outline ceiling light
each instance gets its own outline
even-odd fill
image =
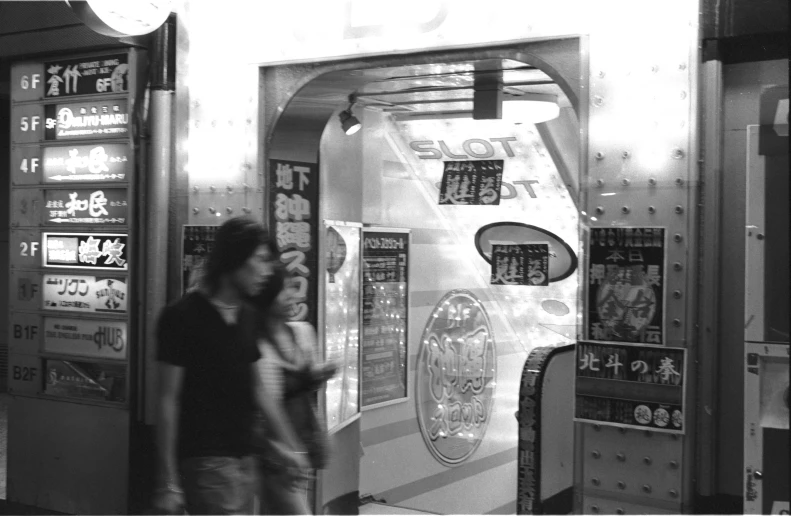
[[[360,122],[352,113],[352,108],[356,101],[356,93],[349,94],[349,105],[347,109],[339,113],[340,122],[343,130],[346,135],[352,135],[359,131],[362,127]]]
[[[342,128],[346,135],[351,135],[357,132],[361,129],[361,123],[351,112],[350,108],[339,113],[339,117],[341,124]]]
[[[512,96],[502,102],[502,120],[509,121],[515,123],[528,123],[535,124],[549,121],[558,117],[560,111],[556,95],[531,93],[527,93],[520,96]]]

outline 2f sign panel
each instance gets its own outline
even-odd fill
[[[43,267],[72,268],[95,270],[127,270],[128,266],[127,234],[49,233],[43,233],[43,246],[45,250],[43,254]]]
[[[90,276],[45,274],[43,280],[43,308],[49,310],[72,311],[86,313],[127,313],[127,284],[124,278],[106,278]]]
[[[40,392],[43,383],[41,370],[41,361],[37,356],[21,355],[10,355],[9,360],[8,382],[9,392],[16,394],[29,394],[34,395]]]
[[[119,359],[126,359],[128,354],[127,326],[126,322],[101,320],[69,319],[44,317],[44,350],[48,352],[96,358]]]
[[[10,262],[11,268],[37,268],[41,263],[43,252],[41,245],[41,236],[39,231],[15,230],[10,230]]]

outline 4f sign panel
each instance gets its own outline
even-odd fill
[[[95,234],[81,233],[43,233],[43,267],[74,268],[96,270],[127,270],[128,266],[127,234],[109,234],[99,233]]]
[[[127,323],[118,321],[53,318],[44,317],[44,350],[48,352],[97,358],[126,359],[128,354]]]
[[[43,183],[60,184],[90,182],[119,182],[128,181],[131,168],[131,153],[128,145],[121,143],[75,145],[64,147],[46,147],[36,165],[42,168]],[[19,169],[24,172],[24,162]]]

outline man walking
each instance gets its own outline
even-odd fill
[[[157,432],[159,462],[157,484],[153,504],[156,509],[169,513],[178,513],[185,509],[191,514],[251,514],[253,509],[254,479],[252,453],[252,429],[256,408],[270,413],[268,398],[262,395],[254,364],[261,357],[256,344],[257,334],[256,311],[244,302],[261,291],[273,272],[274,248],[263,225],[245,218],[233,218],[219,228],[199,287],[164,309],[158,327],[159,390],[158,425]],[[301,459],[295,455],[295,464]]]

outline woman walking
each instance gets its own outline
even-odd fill
[[[261,315],[259,347],[262,357],[258,364],[262,387],[267,396],[273,399],[277,417],[283,422],[280,426],[290,435],[279,435],[274,431],[268,435],[259,460],[261,510],[263,514],[301,515],[312,514],[308,500],[308,482],[315,470],[325,467],[328,459],[328,441],[325,425],[317,418],[316,403],[317,390],[335,374],[337,367],[333,364],[318,364],[316,354],[316,339],[313,327],[308,322],[288,322],[296,310],[295,301],[298,290],[297,278],[288,275],[282,268],[277,268],[266,291],[256,299]],[[304,455],[310,465],[309,469],[293,468],[288,455]]]

